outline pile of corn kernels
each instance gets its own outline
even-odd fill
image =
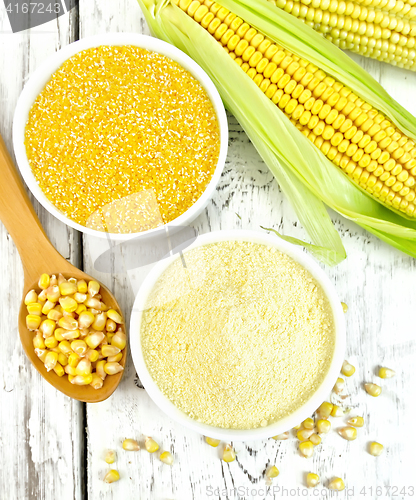
[[[122,371],[124,367],[120,364],[126,344],[126,336],[122,327],[123,319],[117,311],[109,308],[101,299],[100,284],[92,279],[88,284],[85,280],[78,280],[74,278],[66,279],[59,273],[58,277],[44,274],[39,279],[40,294],[33,289],[26,294],[25,301],[27,308],[26,325],[29,330],[35,332],[33,343],[36,353],[48,372],[52,370],[60,377],[66,374],[72,384],[83,386],[90,385],[95,389],[101,388],[107,375],[113,375]]]

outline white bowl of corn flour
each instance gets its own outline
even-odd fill
[[[16,107],[13,124],[13,140],[17,164],[28,187],[40,203],[54,216],[71,227],[90,235],[122,241],[134,238],[146,238],[165,226],[174,227],[186,225],[201,213],[215,190],[225,163],[228,144],[228,127],[224,106],[217,90],[207,74],[190,58],[174,46],[153,37],[131,33],[109,33],[85,38],[66,46],[48,58],[31,76],[21,94]]]
[[[158,263],[145,280],[136,298],[131,319],[131,350],[135,367],[144,386],[155,403],[173,419],[202,434],[219,439],[238,440],[267,438],[286,431],[310,416],[326,398],[337,378],[344,358],[345,342],[345,323],[340,301],[332,284],[317,263],[300,249],[276,237],[250,231],[226,231],[207,234],[199,237],[181,256],[177,254]]]

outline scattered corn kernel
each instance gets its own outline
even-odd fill
[[[313,429],[315,425],[314,420],[311,418],[307,418],[307,419],[303,421],[303,427],[306,429]]]
[[[117,328],[117,324],[112,320],[108,318],[106,324],[106,331],[109,332],[115,332]]]
[[[48,352],[46,349],[36,348],[35,349],[35,353],[38,357],[44,364],[46,357],[46,356]]]
[[[35,315],[41,317],[42,315],[42,305],[39,303],[35,303],[27,305],[27,311],[29,315]]]
[[[299,444],[299,450],[302,456],[306,458],[308,458],[312,457],[314,450],[314,445],[309,441],[304,441]]]
[[[372,442],[371,444],[370,442],[369,450],[370,454],[374,456],[380,456],[382,453],[384,449],[384,446],[381,444],[377,442]]]
[[[341,373],[345,376],[349,377],[353,375],[355,372],[355,367],[348,362],[349,361],[344,361],[344,362],[341,369]]]
[[[116,460],[117,459],[116,452],[113,450],[107,450],[104,459],[107,464],[113,464]]]
[[[77,385],[83,386],[86,385],[90,385],[92,381],[93,377],[92,373],[84,376],[82,375],[76,375],[71,381],[72,384]]]
[[[340,417],[344,415],[344,411],[337,405],[333,405],[333,408],[331,412],[331,416],[334,417]]]
[[[145,446],[146,450],[150,453],[153,453],[159,449],[159,445],[150,437],[146,437],[145,442]]]
[[[273,478],[278,477],[279,473],[279,471],[276,466],[272,466],[268,468],[265,475],[266,475],[267,478]]]
[[[46,289],[46,294],[47,300],[54,303],[59,299],[60,295],[60,291],[59,286],[55,285],[54,286],[50,286],[50,287]]]
[[[140,450],[140,447],[137,441],[133,439],[125,439],[123,442],[122,446],[124,450],[129,451],[136,451]]]
[[[91,328],[97,331],[101,331],[104,330],[106,323],[107,319],[107,315],[105,312],[101,312],[95,316],[93,324],[92,323]]]
[[[48,372],[54,369],[57,363],[58,359],[58,354],[55,352],[51,351],[50,350],[46,356],[44,364]]]
[[[341,301],[342,308],[344,313],[346,313],[348,310],[348,305],[346,303],[342,302]]]
[[[225,462],[232,462],[235,460],[236,456],[235,452],[231,445],[227,444],[226,444],[224,448],[223,453],[222,460]]]
[[[45,346],[49,349],[50,349],[54,348],[58,346],[58,340],[53,336],[49,337],[48,336],[45,340]]]
[[[318,434],[315,434],[315,433],[311,435],[309,439],[312,443],[315,447],[316,446],[320,444],[321,444],[321,438]]]
[[[34,315],[30,314],[26,316],[26,325],[28,329],[28,330],[33,331],[37,330],[39,327],[41,323],[41,317],[37,315]]]
[[[343,392],[345,385],[345,380],[339,377],[336,382],[334,386],[333,390],[336,394],[340,394]]]
[[[281,434],[277,434],[279,435],[273,436],[274,441],[275,440],[287,440],[289,437],[289,431],[287,431]]]
[[[44,274],[41,275],[38,284],[39,288],[43,289],[41,290],[47,289],[50,285],[50,279],[49,275],[44,273]]]
[[[121,352],[114,356],[110,356],[107,358],[107,362],[110,363],[119,363],[121,360],[123,356],[123,355]]]
[[[112,338],[111,341],[111,345],[114,346],[119,349],[122,350],[126,347],[127,340],[126,336],[124,332],[119,330],[115,334]]]
[[[118,471],[113,469],[114,470],[110,470],[106,475],[104,479],[104,482],[109,484],[118,481],[120,478],[120,476]]]
[[[60,377],[62,377],[65,373],[63,366],[62,366],[58,361],[53,369],[56,374]]]
[[[78,280],[77,283],[77,289],[79,293],[86,294],[88,291],[88,286],[85,280]]]
[[[381,367],[379,370],[378,376],[383,379],[391,378],[395,376],[395,371],[391,369],[385,367]]]
[[[33,345],[35,349],[45,349],[46,345],[45,344],[45,340],[42,335],[40,331],[37,331],[35,336],[33,338]]]
[[[209,437],[205,437],[205,441],[211,446],[213,447],[217,447],[219,445],[220,441],[221,440],[211,438]]]
[[[92,334],[88,335],[85,339],[86,344],[92,349],[96,349],[103,340],[105,338],[105,334],[102,332],[93,332]]]
[[[339,432],[340,436],[349,441],[355,440],[357,436],[357,430],[355,427],[349,426],[345,426],[347,427],[340,428],[338,432]]]
[[[89,328],[92,324],[94,322],[95,316],[89,311],[84,311],[79,315],[78,322],[80,327],[85,328]]]
[[[348,420],[347,423],[355,427],[363,427],[364,425],[364,421],[363,417],[357,416],[358,417],[353,417]]]
[[[165,451],[161,453],[159,459],[164,463],[168,465],[172,465],[174,460],[172,455],[169,451]]]
[[[92,371],[91,361],[90,360],[86,358],[81,358],[76,367],[76,375],[80,375],[85,376],[89,375]]]
[[[87,350],[87,345],[84,340],[78,339],[71,342],[71,347],[72,351],[82,357],[83,356],[84,356]]]
[[[329,432],[331,428],[331,423],[329,420],[325,419],[321,419],[317,421],[316,425],[317,429],[320,434],[325,434]]]
[[[318,408],[317,413],[324,419],[325,419],[330,416],[333,409],[333,404],[332,404],[328,402],[325,402],[321,404],[322,405]]]
[[[101,349],[102,354],[104,357],[113,356],[117,355],[121,350],[118,348],[114,346],[110,345],[103,345]]]
[[[381,387],[376,384],[370,383],[365,383],[364,386],[367,393],[374,397],[378,397],[381,393],[382,390]]]
[[[345,486],[344,482],[341,478],[335,477],[329,482],[328,487],[328,488],[336,491],[341,491],[345,489]]]
[[[306,479],[307,487],[310,488],[316,487],[319,483],[320,479],[319,475],[314,473],[308,473]]]
[[[314,433],[313,429],[300,429],[297,433],[297,437],[300,441],[304,441],[308,440],[310,436]]]
[[[106,362],[107,364],[106,360],[99,360],[96,364],[96,372],[100,377],[103,381],[106,378],[107,374],[104,369]]]
[[[96,373],[93,373],[92,376],[92,380],[90,384],[94,389],[101,389],[104,383],[103,379]]]
[[[123,319],[119,313],[113,309],[109,309],[107,312],[107,316],[116,323],[119,324],[123,324]]]
[[[30,290],[25,297],[24,301],[25,305],[27,305],[37,303],[38,297],[37,292],[36,294],[35,290]]]
[[[100,292],[100,285],[97,281],[91,280],[88,284],[88,293],[93,297]]]
[[[79,291],[78,290],[77,284],[68,281],[61,283],[59,286],[59,290],[62,296],[72,295]]]
[[[107,375],[113,375],[123,371],[123,367],[118,363],[117,362],[113,362],[109,363],[107,362],[104,366],[104,370]]]

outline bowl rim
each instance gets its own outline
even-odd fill
[[[208,75],[200,66],[181,50],[166,42],[150,36],[134,33],[106,33],[83,38],[64,47],[47,58],[31,75],[19,97],[14,113],[12,130],[14,151],[18,167],[23,178],[28,187],[39,203],[50,213],[59,220],[71,227],[86,234],[117,241],[124,241],[149,235],[163,227],[167,228],[185,225],[189,223],[203,211],[216,188],[225,165],[228,146],[228,124],[225,109],[220,96],[214,84]],[[27,158],[24,142],[25,128],[30,110],[37,96],[43,89],[55,71],[68,59],[77,53],[84,50],[102,45],[134,45],[163,55],[175,61],[192,74],[204,88],[214,108],[220,129],[220,150],[217,164],[212,177],[201,196],[188,210],[172,221],[156,228],[141,232],[124,234],[98,231],[81,225],[66,216],[55,207],[47,198],[39,186],[33,174]]]
[[[300,248],[274,235],[250,230],[230,230],[213,232],[201,235],[185,250],[184,254],[193,249],[205,245],[222,241],[251,241],[271,246],[288,255],[294,260],[308,270],[322,287],[329,301],[334,316],[335,334],[334,353],[328,371],[319,387],[305,403],[291,414],[266,427],[262,427],[254,429],[229,429],[221,428],[199,422],[190,417],[176,407],[160,390],[150,374],[143,356],[140,333],[141,323],[145,303],[158,278],[172,262],[180,257],[175,253],[171,256],[157,263],[147,275],[136,296],[132,310],[129,333],[130,343],[130,350],[135,368],[140,379],[149,396],[160,409],[175,421],[190,429],[206,436],[223,440],[229,440],[240,441],[252,439],[265,439],[285,432],[291,429],[313,414],[323,401],[327,398],[337,379],[344,359],[346,342],[345,319],[341,303],[334,286],[324,271],[314,259]]]

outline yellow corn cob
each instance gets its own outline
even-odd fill
[[[233,60],[253,80],[266,96],[284,112],[298,129],[329,159],[340,168],[360,187],[381,202],[412,217],[416,217],[415,208],[416,144],[394,126],[389,120],[343,85],[312,64],[277,45],[241,19],[211,0],[206,0],[202,3],[197,0],[172,0],[178,6],[218,40]]]
[[[362,55],[386,62],[404,68],[416,71],[416,58],[415,45],[416,25],[415,20],[416,8],[402,2],[391,2],[383,7],[376,7],[374,3],[366,5],[360,5],[360,0],[346,2],[342,0],[302,0],[298,1],[286,0],[268,0],[273,4],[291,14],[312,28],[321,33],[329,40],[342,49],[347,49]],[[401,9],[389,9],[393,4],[404,7]]]

